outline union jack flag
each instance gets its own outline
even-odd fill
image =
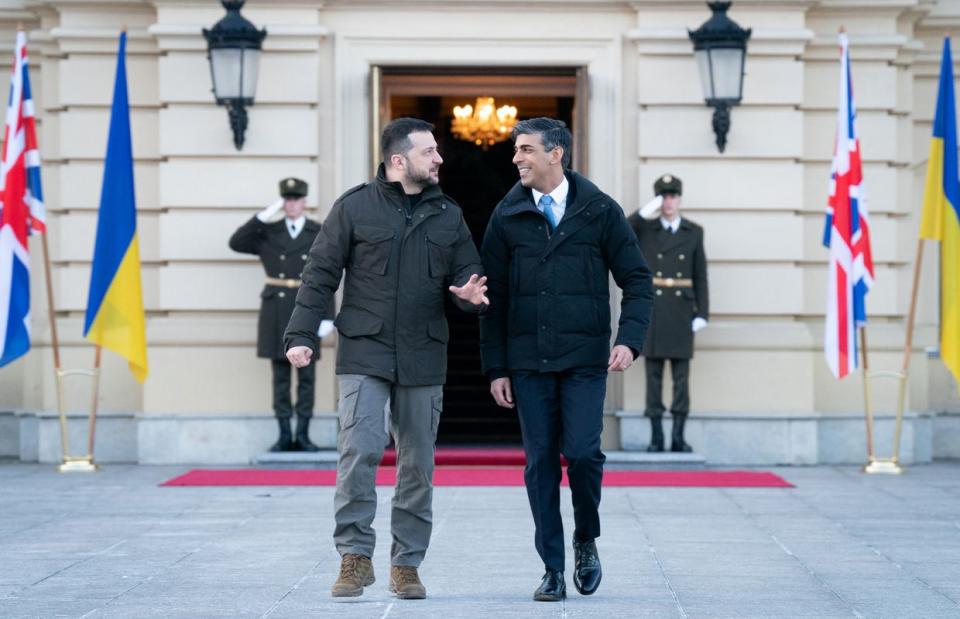
[[[848,38],[841,32],[839,39],[841,50],[840,83],[835,143],[831,172],[830,189],[823,242],[830,251],[824,347],[827,363],[836,379],[842,378],[858,367],[858,349],[856,339],[856,328],[866,324],[865,296],[874,284],[874,270],[871,250],[868,212],[864,193],[861,154],[856,128],[856,116],[851,77]]]
[[[45,233],[45,211],[41,189],[40,160],[37,144],[34,110],[30,87],[25,33],[19,30],[17,37],[0,170],[0,295],[0,351],[0,368],[26,353],[30,347],[30,303],[28,235]]]

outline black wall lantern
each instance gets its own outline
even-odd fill
[[[245,131],[248,123],[246,108],[254,103],[262,43],[267,34],[265,29],[258,31],[254,25],[239,13],[246,0],[220,0],[228,14],[210,29],[203,29],[203,34],[208,44],[208,55],[216,103],[227,106],[235,145],[238,150],[242,149]]]
[[[714,107],[713,124],[718,150],[723,153],[726,143],[726,137],[730,127],[730,107],[739,104],[741,100],[747,42],[751,34],[751,29],[743,29],[726,15],[732,1],[712,1],[707,3],[713,15],[695,31],[687,31],[692,41],[701,79],[706,104]]]

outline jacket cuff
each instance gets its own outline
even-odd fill
[[[486,374],[489,381],[491,382],[498,379],[503,378],[509,377],[510,374],[508,370],[504,369],[492,369],[494,370],[489,370]]]
[[[285,350],[288,351],[292,348],[298,346],[305,346],[311,349],[313,353],[312,359],[318,359],[318,350],[316,338],[309,338],[298,336],[293,338],[288,342]]]

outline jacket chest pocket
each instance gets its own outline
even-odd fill
[[[426,240],[429,275],[434,278],[441,278],[446,277],[449,273],[449,267],[451,260],[453,251],[453,247],[457,239],[457,233],[453,231],[431,231],[426,234]]]
[[[371,272],[382,276],[386,273],[392,249],[395,230],[366,225],[355,225],[354,230],[354,244],[351,261],[351,266],[357,269]]]

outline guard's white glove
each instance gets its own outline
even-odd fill
[[[692,322],[692,331],[695,333],[704,328],[707,327],[708,321],[701,317],[695,317]]]
[[[321,339],[325,337],[329,334],[334,330],[334,321],[330,320],[322,320],[319,327],[318,331],[318,335]]]
[[[640,217],[646,220],[654,220],[660,216],[663,199],[662,195],[657,195],[651,200],[638,210]]]
[[[284,199],[280,199],[271,204],[261,211],[256,214],[257,219],[267,224],[272,219],[283,209],[284,203]]]

